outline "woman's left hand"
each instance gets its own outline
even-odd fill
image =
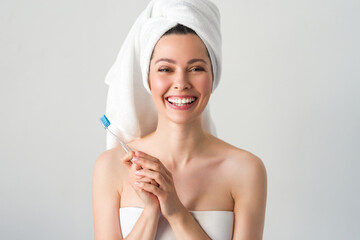
[[[164,166],[160,160],[143,152],[137,151],[135,154],[136,158],[132,160],[143,168],[136,173],[136,174],[140,176],[145,176],[156,181],[159,186],[156,186],[152,184],[143,182],[138,186],[146,191],[147,191],[152,193],[157,196],[159,201],[160,205],[161,212],[165,218],[169,218],[178,214],[185,209],[184,205],[181,202],[177,194],[174,184],[171,172]]]

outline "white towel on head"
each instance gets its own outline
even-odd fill
[[[157,42],[164,33],[179,23],[194,30],[202,40],[207,48],[212,63],[213,73],[213,82],[212,93],[218,85],[220,79],[221,69],[221,45],[220,16],[218,8],[208,0],[152,0],[140,15],[135,22],[127,36],[113,65],[107,74],[105,82],[109,87],[108,92],[106,109],[105,113],[111,123],[112,128],[116,135],[126,143],[144,136],[154,131],[157,125],[157,111],[153,102],[148,84],[148,74],[150,59],[153,49]],[[216,135],[216,128],[210,116],[209,103],[202,114],[202,124],[204,129],[214,135]],[[106,149],[110,149],[119,145],[112,135],[107,132],[107,140]]]

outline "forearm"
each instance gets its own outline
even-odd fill
[[[155,239],[160,215],[160,212],[146,209],[145,208],[137,221],[134,226],[132,230],[126,238],[123,239],[127,240],[131,240],[133,239],[135,240],[142,239],[147,240],[151,240]]]
[[[176,238],[177,239],[187,239],[192,240],[192,239],[196,240],[200,239],[204,240],[207,239],[211,239],[205,232],[199,224],[191,214],[191,213],[185,209],[175,216],[171,217],[167,219],[173,231]]]

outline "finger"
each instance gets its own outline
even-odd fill
[[[131,184],[132,183],[136,181],[140,181],[147,182],[156,186],[159,186],[159,184],[157,183],[155,179],[144,176],[138,175],[135,174],[136,171],[134,171],[134,174],[129,175],[128,180]]]
[[[135,182],[134,185],[144,190],[152,193],[157,196],[158,196],[162,193],[161,192],[160,188],[157,187],[151,184],[142,182]]]
[[[139,165],[143,168],[147,168],[150,169],[154,171],[158,171],[158,172],[163,170],[164,168],[164,167],[160,161],[154,161],[149,159],[145,157],[134,157],[133,159],[133,163],[135,163]]]
[[[136,151],[135,150],[134,155],[138,157],[143,157],[148,158],[153,161],[158,161],[158,159],[144,152],[140,151]]]
[[[130,183],[134,189],[134,190],[139,189],[140,189],[139,185],[136,184],[138,183],[144,183],[151,184],[157,187],[158,185],[154,180],[152,183],[151,179],[143,178],[141,179],[133,179]]]
[[[159,186],[163,186],[167,184],[167,180],[164,177],[160,172],[156,172],[149,169],[143,169],[135,172],[136,175],[138,176],[142,176],[146,177],[150,179],[154,179],[159,185]]]
[[[142,169],[142,167],[138,164],[134,163],[131,165],[131,169],[134,174],[135,174],[135,172]]]
[[[158,185],[154,180],[146,178],[141,178],[143,179],[136,179],[136,181],[133,181],[131,184],[134,189],[135,190],[146,191],[140,187],[138,183],[146,184],[144,183],[152,185],[156,187],[159,187],[159,183]]]
[[[141,166],[137,164],[133,163],[129,168],[128,180],[131,184],[132,183],[138,179],[139,179],[135,173],[136,171],[141,170]]]
[[[135,155],[135,152],[131,151],[129,152],[128,152],[123,156],[121,160],[122,162],[128,170],[131,168],[133,156]]]
[[[134,155],[138,157],[142,157],[148,159],[152,161],[157,162],[162,165],[162,168],[163,166],[165,172],[170,176],[171,176],[171,173],[170,172],[163,164],[159,159],[144,152],[140,151],[135,151]]]
[[[167,172],[165,170],[163,166],[160,162],[155,162],[151,160],[141,157],[134,157],[133,160],[133,162],[141,166],[142,169],[149,169],[156,172],[160,172],[164,177],[167,181],[171,181],[171,175],[169,176]]]
[[[137,178],[135,178],[135,181],[148,183],[153,185],[159,187],[159,184],[153,179],[146,177],[141,176],[137,176]]]

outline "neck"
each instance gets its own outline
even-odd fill
[[[154,144],[158,152],[164,153],[162,157],[172,169],[180,169],[186,167],[202,150],[207,144],[210,139],[210,134],[203,130],[200,117],[191,122],[180,124],[164,119],[159,116],[158,121],[157,129],[151,135],[151,140]]]

